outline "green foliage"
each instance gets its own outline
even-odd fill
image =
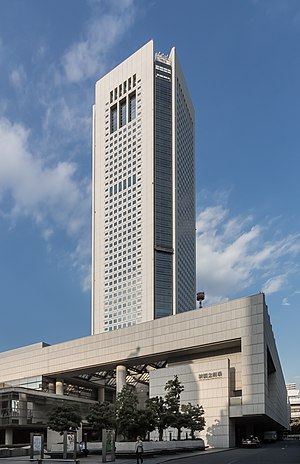
[[[90,407],[89,413],[87,417],[87,421],[92,425],[94,430],[99,434],[102,429],[115,429],[115,409],[114,405],[108,402],[97,402]]]
[[[291,433],[298,434],[300,433],[300,418],[293,418],[291,421]]]
[[[135,438],[140,435],[142,439],[145,439],[148,432],[155,430],[156,426],[155,418],[152,410],[151,410],[146,407],[146,409],[143,409],[137,410],[136,423],[132,430],[133,434],[133,437]]]
[[[158,429],[160,442],[163,438],[163,431],[168,427],[173,427],[178,429],[178,439],[180,439],[181,429],[184,427],[190,429],[191,436],[193,439],[196,431],[203,430],[205,425],[204,412],[202,406],[196,405],[192,405],[191,403],[180,405],[180,397],[185,388],[176,375],[173,379],[168,381],[165,386],[166,393],[164,398],[160,397],[154,397],[147,400],[145,409],[138,409],[138,400],[133,388],[127,385],[123,387],[122,391],[118,394],[115,405],[107,402],[97,403],[91,406],[89,414],[87,417],[88,422],[93,425],[94,430],[98,432],[103,428],[110,429],[116,429],[117,433],[122,435],[125,440],[134,440],[138,435],[145,439],[148,432]]]
[[[168,426],[170,420],[168,411],[167,406],[165,400],[161,397],[156,396],[147,400],[146,408],[151,411],[154,419],[154,423],[158,430],[159,434],[159,441],[163,441],[163,432]]]
[[[48,419],[47,426],[51,429],[60,433],[61,435],[65,431],[76,431],[80,427],[82,420],[78,405],[74,405],[66,403],[55,406],[49,414]]]
[[[133,389],[129,386],[124,386],[122,390],[117,396],[116,404],[114,405],[108,402],[96,403],[90,407],[90,411],[87,417],[88,422],[92,425],[95,431],[99,433],[103,429],[116,429],[117,433],[122,435],[126,439],[130,440],[135,439],[139,434],[142,438],[146,438],[147,433],[155,429],[156,425],[153,412],[147,408],[145,409],[138,409],[138,401]]]
[[[182,384],[179,380],[177,375],[175,375],[173,380],[170,380],[166,383],[165,388],[166,393],[165,396],[165,401],[169,409],[170,409],[175,412],[179,411],[180,407],[180,398],[181,394],[184,390],[184,386]]]
[[[166,383],[165,388],[166,393],[165,398],[166,407],[168,415],[168,420],[167,418],[168,426],[172,427],[177,428],[178,434],[178,440],[180,440],[181,430],[185,425],[184,417],[180,410],[180,398],[181,394],[184,390],[184,386],[182,384],[179,380],[177,375],[175,375],[173,380],[170,380]]]
[[[136,431],[137,425],[138,412],[137,407],[138,402],[137,397],[132,388],[127,385],[122,388],[122,390],[117,396],[116,403],[115,408],[116,406],[116,425],[117,433],[123,435],[124,439],[131,439],[135,438]]]
[[[202,406],[197,405],[193,405],[190,403],[181,405],[181,409],[183,416],[184,427],[189,428],[191,437],[193,440],[195,437],[195,431],[200,431],[204,429],[205,425],[205,420],[203,416],[204,410]]]
[[[156,425],[159,433],[159,440],[161,441],[163,437],[163,431],[168,427],[176,428],[178,432],[178,440],[180,440],[181,430],[184,427],[190,429],[191,438],[195,438],[195,431],[203,430],[205,425],[205,420],[203,416],[204,412],[202,406],[196,405],[192,405],[191,403],[180,405],[180,400],[181,394],[184,390],[184,387],[176,374],[173,379],[168,381],[165,386],[166,393],[164,398],[160,397],[152,398],[148,400],[147,405],[154,413]]]

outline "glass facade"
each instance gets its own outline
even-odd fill
[[[155,228],[154,236],[155,258],[154,317],[158,318],[173,314],[173,218],[172,193],[173,189],[172,182],[172,93],[171,66],[166,64],[162,65],[159,61],[155,65],[155,155],[154,159],[155,181],[154,200],[155,222],[154,220]]]
[[[126,99],[124,99],[124,100],[120,102],[120,127],[123,127],[126,123]]]
[[[136,95],[134,91],[129,97],[129,121],[132,121],[136,116]]]
[[[182,86],[177,77],[176,84],[176,148],[177,154],[176,161],[177,183],[177,245],[176,262],[177,274],[177,312],[180,313],[195,308],[195,192],[195,173],[194,150],[194,134],[193,119],[190,113]]]
[[[111,128],[110,132],[112,133],[116,131],[117,129],[117,107],[115,104],[112,108],[111,106],[111,112],[110,116],[111,122]]]

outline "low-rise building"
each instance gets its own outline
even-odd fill
[[[295,383],[290,383],[286,385],[289,403],[291,407],[291,421],[294,422],[292,421],[298,418],[300,422],[300,391],[297,387]]]
[[[185,387],[181,397],[182,402],[202,405],[205,411],[206,427],[199,435],[207,445],[214,447],[226,447],[238,445],[245,435],[252,434],[262,437],[265,430],[283,431],[289,427],[289,408],[286,388],[264,295],[259,294],[143,323],[136,326],[90,336],[50,346],[42,343],[0,353],[0,403],[1,411],[0,426],[2,443],[10,444],[26,440],[25,433],[45,430],[47,412],[53,403],[64,400],[78,403],[84,417],[90,404],[98,400],[114,401],[115,396],[126,383],[133,386],[141,403],[149,396],[163,395],[165,383],[176,375]],[[167,432],[165,439],[175,438]]]

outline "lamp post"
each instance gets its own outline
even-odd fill
[[[202,308],[202,303],[205,298],[205,293],[203,292],[197,292],[197,294],[196,298],[199,303],[199,308]]]

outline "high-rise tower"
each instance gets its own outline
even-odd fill
[[[174,48],[168,56],[158,53],[154,56],[153,41],[150,41],[96,83],[96,97],[93,114],[93,201],[92,330],[93,334],[120,328],[189,310],[195,309],[195,164],[194,141],[194,110]]]

